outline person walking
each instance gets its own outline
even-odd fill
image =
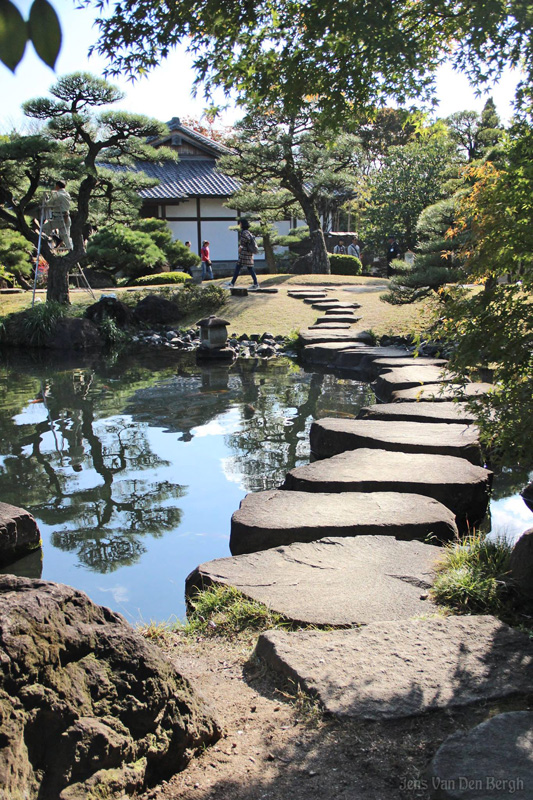
[[[354,256],[360,259],[361,255],[360,246],[356,237],[353,237],[352,242],[349,244],[347,252],[348,255]]]
[[[50,237],[56,231],[67,250],[73,250],[73,245],[70,235],[71,220],[70,215],[70,209],[71,199],[70,195],[66,190],[66,186],[65,182],[61,180],[57,180],[54,189],[45,201],[45,206],[50,218],[45,221],[43,225],[43,233]]]
[[[334,254],[346,254],[346,248],[344,244],[344,240],[340,239],[338,243],[334,248]]]
[[[210,259],[210,244],[208,240],[204,240],[202,246],[200,253],[201,257],[202,277],[202,282],[206,277],[206,273],[209,280],[213,280],[214,278],[212,270],[212,263]]]
[[[253,283],[249,290],[258,290],[259,286],[254,268],[254,255],[259,251],[254,236],[249,230],[250,224],[248,220],[244,218],[240,218],[237,223],[240,227],[239,237],[238,258],[235,268],[232,280],[224,285],[230,288],[234,287],[242,267],[246,267],[250,273]]]

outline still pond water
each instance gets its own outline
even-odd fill
[[[42,362],[8,351],[0,358],[0,500],[28,509],[37,519],[43,538],[43,553],[30,555],[4,571],[66,583],[86,592],[93,600],[122,613],[133,623],[184,617],[184,582],[188,573],[201,562],[229,555],[230,518],[246,493],[278,487],[289,469],[309,462],[309,430],[312,420],[326,416],[354,416],[362,406],[374,401],[369,385],[330,374],[304,371],[287,357],[268,362],[248,360],[230,366],[198,366],[193,354],[152,353],[110,361]],[[487,528],[513,536],[533,526],[533,516],[517,493],[528,477],[510,469],[497,478]]]

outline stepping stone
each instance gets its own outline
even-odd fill
[[[476,426],[451,423],[390,422],[378,420],[356,420],[333,418],[323,418],[312,423],[310,433],[311,452],[318,458],[326,458],[350,450],[361,448],[379,449],[409,453],[429,453],[455,456],[469,460],[474,464],[481,465],[481,450]]]
[[[260,635],[255,652],[268,666],[289,677],[312,695],[317,696],[327,711],[339,717],[374,720],[404,718],[440,709],[456,708],[517,695],[529,695],[533,690],[533,643],[526,635],[489,616],[462,616],[442,618],[373,623],[358,629],[328,632],[318,631],[289,632],[274,630]]]
[[[389,401],[391,396],[394,391],[413,388],[419,388],[424,385],[429,384],[448,384],[452,382],[451,376],[438,366],[413,364],[413,365],[390,369],[378,375],[373,385],[374,390],[378,398]]]
[[[351,310],[360,308],[360,304],[356,303],[352,303],[342,302],[334,300],[328,300],[326,301],[319,302],[303,301],[306,302],[311,302],[312,308],[322,311],[335,310],[340,309],[347,310]]]
[[[303,347],[302,358],[306,363],[317,364],[322,364],[335,366],[338,357],[341,352],[354,348],[353,342],[322,342]],[[355,346],[359,349],[365,350],[369,347],[362,342]]]
[[[373,361],[379,358],[387,357],[391,359],[402,359],[406,357],[406,352],[405,348],[393,346],[386,347],[372,346],[363,351],[358,345],[352,348],[346,348],[341,357],[338,358],[336,366],[340,369],[352,370],[370,377]]]
[[[372,341],[372,336],[365,331],[346,331],[339,328],[326,331],[314,330],[305,330],[300,332],[299,337],[300,342],[304,346],[312,344],[327,342],[336,342],[352,344],[363,343]]]
[[[334,315],[326,315],[326,316],[317,318],[315,324],[334,323],[350,323],[352,324],[360,320],[361,318],[354,315],[346,314],[338,314]]]
[[[374,449],[360,448],[293,469],[288,473],[281,489],[285,490],[311,492],[405,492],[431,497],[443,504],[455,514],[459,529],[464,531],[475,526],[484,517],[488,505],[493,473],[464,459],[451,456],[396,452]]]
[[[425,401],[413,402],[379,404],[362,408],[357,415],[356,419],[365,419],[389,421],[400,421],[446,423],[464,423],[469,424],[476,421],[475,415],[463,404],[450,401],[436,403]]]
[[[529,711],[514,711],[497,715],[466,732],[458,732],[448,737],[438,750],[430,765],[429,774],[430,797],[436,800],[500,800],[516,796],[525,798],[533,796],[533,713]]]
[[[288,291],[287,294],[290,297],[297,299],[319,299],[326,298],[327,296],[326,292],[322,291]]]
[[[360,304],[351,304],[351,308],[345,309],[336,307],[331,309],[326,309],[325,313],[327,317],[332,317],[344,313],[351,313],[361,307]]]
[[[270,490],[246,495],[231,520],[230,549],[232,555],[249,553],[299,542],[310,542],[329,536],[384,535],[406,540],[423,539],[431,533],[441,540],[446,540],[458,535],[453,513],[440,503],[430,498],[419,495],[390,492],[358,493],[314,493],[291,491]]]
[[[409,402],[422,400],[436,402],[443,402],[452,400],[458,396],[460,387],[460,393],[469,396],[475,396],[488,393],[495,387],[491,384],[487,383],[471,383],[461,387],[432,385],[415,387],[408,389],[395,390],[390,397],[391,402]]]
[[[226,585],[234,587],[250,598],[296,622],[308,624],[346,627],[378,621],[401,619],[434,612],[434,607],[427,595],[433,580],[433,566],[443,552],[439,547],[418,542],[399,541],[391,537],[360,536],[353,538],[325,538],[316,542],[298,543],[254,553],[209,561],[196,568],[186,579],[186,597],[212,585]]]
[[[434,358],[428,357],[417,357],[416,360],[412,354],[410,357],[392,359],[390,358],[381,358],[373,360],[372,369],[372,378],[388,370],[406,366],[437,366],[444,367],[449,363],[447,359]]]
[[[318,322],[313,325],[309,326],[308,330],[335,330],[350,329],[350,323],[335,321]],[[361,318],[356,318],[355,321],[357,321]]]
[[[229,289],[231,295],[234,296],[240,297],[244,296],[248,296],[248,289],[245,287],[237,287],[233,288]]]
[[[269,294],[278,293],[279,289],[275,287],[264,287],[260,286],[259,289],[255,290],[252,294]]]

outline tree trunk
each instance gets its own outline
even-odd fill
[[[272,244],[271,238],[269,234],[263,234],[262,238],[263,240],[263,247],[267,264],[268,272],[272,274],[277,273],[277,266],[275,258],[274,251]]]
[[[69,270],[74,266],[75,262],[70,254],[63,256],[50,256],[48,260],[49,262],[49,267],[47,283],[47,302],[57,302],[63,304],[70,304],[69,291]]]
[[[313,274],[331,274],[331,271],[328,254],[319,216],[314,201],[306,196],[302,196],[298,198],[309,228],[312,250],[311,254]]]

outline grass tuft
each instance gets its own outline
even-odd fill
[[[483,613],[501,616],[509,611],[511,591],[509,565],[512,546],[505,539],[488,540],[484,534],[474,533],[461,541],[444,544],[444,555],[436,565],[437,575],[431,591],[432,596],[436,603],[454,610],[458,614]]]
[[[290,627],[293,623],[282,615],[272,611],[260,602],[249,599],[233,587],[220,585],[205,589],[189,600],[188,620],[183,627],[183,631],[188,634],[196,634],[226,636],[231,636],[246,630],[261,631],[278,627]]]

